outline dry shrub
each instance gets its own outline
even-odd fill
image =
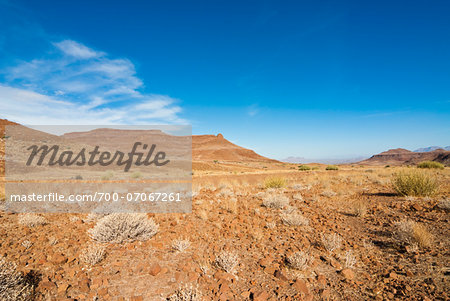
[[[238,210],[237,201],[237,199],[236,198],[232,198],[230,199],[226,199],[222,201],[222,208],[230,213],[236,214]]]
[[[437,206],[438,206],[438,208],[446,210],[450,210],[450,199],[445,198],[445,199],[440,200]]]
[[[202,295],[197,286],[192,286],[194,285],[190,284],[178,288],[168,299],[170,301],[199,301],[203,300]]]
[[[190,241],[186,239],[177,239],[172,242],[172,249],[173,249],[179,252],[183,252],[190,247]]]
[[[437,180],[430,174],[423,171],[417,170],[404,170],[394,175],[392,182],[394,188],[400,195],[407,196],[431,196],[435,194],[438,190],[439,186]]]
[[[294,212],[296,211],[289,213],[283,213],[281,214],[281,218],[282,222],[286,225],[293,226],[305,226],[309,225],[309,219],[303,216],[300,212]]]
[[[415,245],[422,247],[430,247],[433,242],[433,236],[427,229],[425,225],[415,222],[411,220],[404,220],[400,222],[395,223],[396,229],[394,233],[397,239],[402,243],[414,246]]]
[[[104,259],[106,252],[106,247],[101,245],[95,244],[91,244],[82,251],[80,256],[80,260],[85,263],[89,265],[94,265],[100,262]]]
[[[267,178],[264,183],[264,187],[267,189],[268,188],[282,188],[286,186],[287,182],[285,178],[279,177],[269,177],[271,178]]]
[[[281,209],[289,205],[289,200],[286,196],[279,194],[268,194],[270,195],[266,195],[263,201],[263,206],[270,208]]]
[[[147,240],[154,236],[158,231],[159,227],[152,219],[148,219],[147,215],[142,213],[115,213],[106,216],[100,219],[93,228],[88,231],[92,239],[99,242],[105,243],[109,242],[120,243],[127,241],[131,241],[138,240],[142,241]]]
[[[365,216],[367,212],[367,209],[368,205],[366,201],[362,200],[358,200],[352,203],[352,205],[351,210],[352,208],[352,214],[356,216],[361,217]]]
[[[230,188],[226,187],[224,188],[222,188],[220,192],[219,191],[218,196],[222,198],[223,197],[230,197],[234,196],[234,193]]]
[[[327,191],[323,191],[321,194],[321,196],[328,197],[332,197],[337,195],[336,192],[329,190],[325,190]]]
[[[0,300],[5,301],[29,301],[34,299],[34,289],[33,285],[29,283],[22,273],[17,271],[17,266],[13,263],[7,261],[4,257],[0,256]]]
[[[337,250],[341,248],[342,244],[342,237],[336,233],[331,233],[333,234],[323,234],[321,238],[321,240],[322,244],[327,251],[331,253],[335,250]]]
[[[48,222],[45,217],[36,214],[30,213],[25,213],[27,214],[23,214],[19,215],[19,224],[29,227],[34,227],[48,224]]]
[[[309,266],[312,261],[312,259],[310,255],[304,252],[300,251],[292,254],[286,257],[286,261],[291,268],[299,270],[305,270]]]
[[[293,199],[297,201],[303,201],[303,196],[299,193],[293,195]]]
[[[24,240],[21,244],[25,249],[26,250],[27,250],[33,246],[33,243],[32,242],[28,240]]]
[[[345,254],[345,267],[350,268],[354,267],[357,261],[355,256],[354,256],[352,251],[351,250],[347,250]]]
[[[223,251],[216,257],[215,261],[216,265],[221,269],[227,272],[228,273],[234,273],[239,263],[239,259],[238,255],[234,252],[227,251]]]

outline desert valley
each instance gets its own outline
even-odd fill
[[[4,300],[298,300],[448,300],[450,283],[450,168],[450,151],[413,152],[403,149],[389,150],[360,162],[337,165],[287,163],[264,157],[230,142],[220,134],[192,136],[192,213],[142,214],[45,214],[0,212],[0,297]],[[5,163],[3,148],[1,154],[2,184],[0,198],[4,202]],[[109,174],[108,181],[115,181],[114,174]],[[0,125],[12,124],[3,119]],[[2,147],[7,136],[2,135]]]

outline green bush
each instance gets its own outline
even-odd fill
[[[424,161],[420,163],[416,166],[419,168],[437,169],[444,169],[445,166],[442,164],[438,162],[432,161]]]
[[[338,170],[338,166],[334,165],[328,165],[326,168],[326,170]]]
[[[267,188],[281,188],[286,186],[286,179],[281,177],[270,177],[272,178],[267,178],[264,183],[264,187]]]
[[[394,188],[400,195],[409,196],[429,196],[433,195],[438,191],[439,185],[437,181],[433,176],[426,172],[412,169],[414,170],[404,170],[398,173],[394,174],[392,182]]]
[[[311,167],[307,165],[299,165],[298,168],[298,170],[302,171],[311,170]]]

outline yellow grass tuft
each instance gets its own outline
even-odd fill
[[[400,194],[406,196],[431,196],[437,193],[439,185],[436,179],[430,174],[423,171],[417,170],[404,170],[396,174],[395,174],[392,180],[392,184],[395,190]]]

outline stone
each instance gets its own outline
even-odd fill
[[[297,279],[293,284],[292,286],[299,292],[303,293],[304,295],[308,295],[309,293],[309,289],[308,291],[307,285],[305,281],[301,279]]]
[[[158,263],[156,263],[152,265],[149,270],[149,274],[153,276],[155,276],[160,273],[162,269]]]
[[[265,291],[260,291],[253,294],[253,300],[256,301],[264,301],[268,300],[269,296],[269,294]]]
[[[275,277],[283,281],[288,281],[288,279],[284,273],[280,270],[276,270],[274,274]]]
[[[348,268],[342,269],[340,273],[345,277],[345,279],[349,280],[353,280],[354,276],[354,274],[352,270]]]

